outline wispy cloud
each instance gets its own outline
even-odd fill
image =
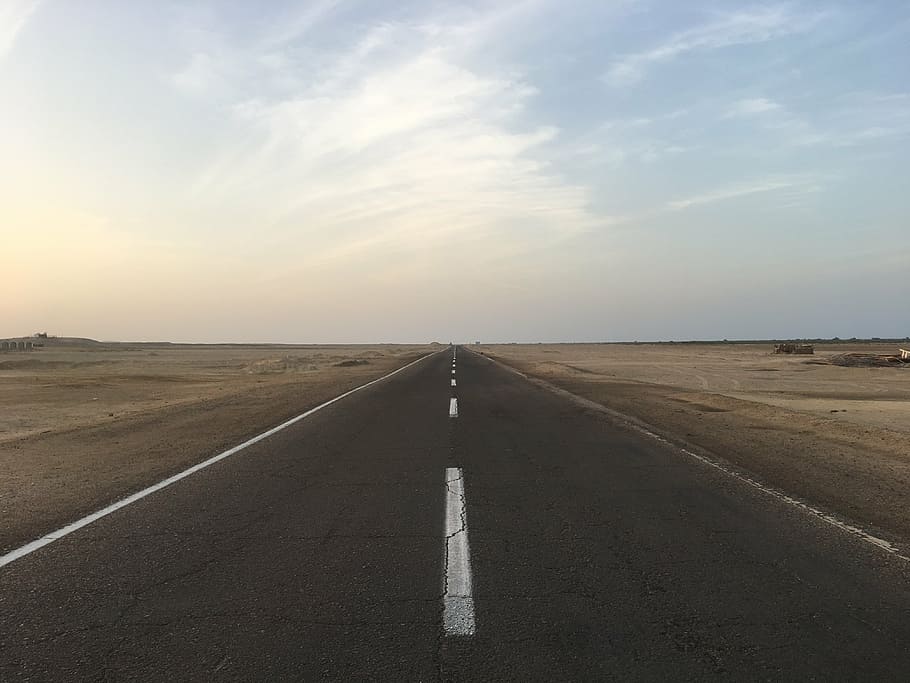
[[[754,179],[723,185],[688,196],[664,202],[647,209],[609,217],[609,224],[615,226],[634,226],[663,217],[710,205],[731,201],[754,195],[770,193],[778,196],[775,206],[779,208],[798,206],[805,198],[822,190],[824,178],[808,175],[780,175]]]
[[[739,11],[703,25],[674,34],[666,42],[644,51],[626,55],[613,62],[604,76],[605,83],[615,86],[630,85],[641,80],[649,67],[664,62],[668,62],[689,52],[712,50],[734,46],[761,43],[808,30],[819,19],[819,15],[798,14],[785,6],[776,6]]]
[[[276,21],[270,23],[260,42],[265,47],[281,48],[314,30],[336,10],[341,0],[316,0],[296,9]]]
[[[12,48],[19,34],[37,8],[40,0],[1,0],[0,5],[0,58],[4,57]]]
[[[798,190],[802,193],[818,192],[818,182],[814,179],[803,177],[786,177],[784,178],[767,178],[723,187],[688,197],[667,202],[666,208],[672,211],[679,211],[756,194],[784,190]]]
[[[318,0],[309,4],[284,11],[262,25],[250,30],[246,42],[220,34],[212,16],[204,16],[208,23],[200,24],[200,18],[190,11],[180,31],[186,43],[192,47],[182,67],[170,75],[171,82],[185,93],[200,97],[231,98],[241,97],[249,89],[291,89],[300,83],[299,64],[289,56],[295,46],[307,38],[332,16],[341,0]]]
[[[778,148],[802,148],[819,146],[840,147],[855,147],[910,135],[910,97],[903,93],[881,94],[858,92],[840,95],[825,102],[824,106],[798,112],[777,102],[763,97],[739,100],[729,105],[719,118],[724,119],[751,119],[758,130],[773,135]]]
[[[752,98],[742,99],[735,102],[730,106],[724,116],[727,118],[740,117],[746,117],[758,115],[781,110],[781,104],[763,97],[758,98]]]
[[[429,35],[426,26],[388,23],[375,26],[346,48],[318,57],[325,66],[318,74],[282,93],[253,91],[232,103],[228,111],[244,132],[238,141],[200,175],[194,190],[199,202],[253,202],[250,210],[278,231],[308,235],[307,261],[341,258],[384,249],[422,250],[458,235],[491,240],[490,247],[510,241],[512,247],[539,244],[588,228],[596,221],[587,209],[587,189],[565,182],[549,168],[542,146],[559,136],[555,126],[520,126],[520,116],[537,91],[514,72],[478,71],[459,62],[467,46],[491,36],[491,21],[475,21],[480,36],[464,26]],[[284,61],[272,71],[302,71],[291,49],[280,53]]]

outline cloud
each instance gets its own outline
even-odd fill
[[[469,67],[460,60],[468,46],[477,46],[481,36],[462,26],[445,34],[426,31],[426,24],[383,23],[372,27],[346,48],[317,56],[323,67],[285,92],[252,89],[227,109],[242,134],[200,174],[193,189],[198,201],[213,206],[236,205],[284,240],[306,235],[304,254],[292,247],[299,264],[325,263],[384,252],[412,253],[450,243],[484,240],[486,255],[539,248],[597,223],[588,210],[587,189],[567,183],[551,170],[543,149],[560,135],[554,126],[521,124],[523,112],[537,91],[514,72]],[[285,50],[275,69],[302,72],[292,50]],[[475,21],[485,39],[494,39],[489,22]]]
[[[808,196],[822,190],[822,182],[820,178],[808,175],[794,175],[792,176],[771,176],[722,186],[693,195],[659,204],[645,210],[618,215],[611,216],[606,223],[613,226],[633,226],[665,216],[712,204],[724,202],[763,193],[779,193],[782,201],[775,204],[779,208],[798,205]]]
[[[676,123],[690,114],[689,108],[680,108],[661,113],[651,113],[642,116],[610,119],[603,121],[592,129],[576,132],[571,141],[562,145],[555,155],[556,160],[576,168],[580,165],[615,169],[628,164],[651,164],[669,157],[692,151],[698,147],[691,139],[687,139],[687,126],[680,126]]]
[[[835,144],[842,146],[860,145],[888,139],[902,138],[910,135],[910,96],[906,93],[877,94],[867,93],[853,93],[846,96],[843,106],[834,112],[832,124],[838,128]]]
[[[758,115],[781,110],[782,108],[780,104],[766,98],[761,97],[759,98],[741,99],[731,105],[725,114],[725,118],[744,117]]]
[[[220,34],[215,28],[215,18],[205,13],[203,26],[197,12],[188,10],[180,31],[184,41],[191,49],[182,67],[170,76],[171,83],[184,93],[199,97],[227,98],[240,96],[245,89],[250,87],[286,89],[294,86],[300,81],[294,70],[299,66],[287,54],[330,18],[341,0],[317,0],[301,7],[295,7],[248,31],[249,37],[246,42]]]
[[[263,45],[280,48],[299,39],[306,34],[310,32],[333,13],[340,3],[340,0],[317,0],[297,9],[279,20],[272,23],[261,41]]]
[[[776,136],[776,146],[794,148],[824,146],[844,148],[863,146],[885,140],[892,140],[910,135],[910,100],[905,93],[880,94],[858,92],[843,94],[833,98],[822,107],[807,111],[798,115],[777,103],[761,98],[750,100],[740,100],[729,107],[723,118],[748,117],[754,118],[760,128]],[[761,116],[772,112],[774,116]]]
[[[818,191],[818,185],[814,180],[803,177],[795,177],[793,178],[768,178],[756,181],[724,187],[681,199],[671,201],[665,207],[672,211],[679,211],[755,194],[783,190],[798,190],[802,193]]]
[[[643,79],[648,68],[659,63],[671,61],[689,52],[714,50],[739,45],[745,45],[765,42],[808,30],[819,19],[819,15],[800,15],[794,13],[784,6],[777,6],[740,11],[703,25],[674,34],[665,43],[641,52],[629,54],[613,62],[603,77],[606,83],[613,86],[624,86],[633,84]]]
[[[4,57],[12,49],[17,37],[39,5],[39,0],[0,0],[0,58]]]
[[[225,76],[223,66],[215,56],[204,52],[195,52],[184,67],[172,76],[173,83],[181,89],[187,92],[204,94],[212,92],[223,87]]]

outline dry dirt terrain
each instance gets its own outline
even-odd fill
[[[5,522],[0,527],[0,552],[16,546],[236,444],[345,391],[394,370],[440,346],[212,346],[153,344],[103,344],[89,341],[49,340],[45,348],[31,352],[0,353],[0,514]]]
[[[910,545],[910,364],[898,367],[842,367],[826,363],[837,355],[853,352],[895,354],[894,344],[843,343],[818,346],[814,356],[773,355],[771,344],[643,344],[487,345],[470,347],[531,376],[645,423],[663,436],[757,475],[763,482],[879,531],[884,537]]]

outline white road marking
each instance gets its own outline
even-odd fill
[[[458,417],[458,411],[457,398],[450,398],[449,417]]]
[[[448,636],[472,636],[475,632],[475,613],[474,609],[472,571],[471,567],[463,473],[461,468],[446,468],[446,526],[445,567],[443,593],[443,627]]]
[[[0,568],[7,565],[106,516],[174,483],[235,454],[256,443],[265,439],[328,406],[354,393],[384,380],[433,355],[428,354],[396,370],[376,379],[354,388],[272,428],[236,446],[195,465],[158,483],[144,489],[20,547],[0,556]]]
[[[674,444],[660,436],[642,428],[633,426],[656,440],[677,448],[683,453],[704,463],[790,505],[801,509],[827,523],[891,554],[905,561],[910,561],[910,557],[901,553],[900,549],[884,539],[873,535],[861,528],[843,521],[805,502],[795,498],[783,492],[769,487],[760,482],[725,465]]]
[[[455,375],[455,369],[453,369],[451,374],[454,375]]]
[[[456,381],[453,377],[453,379],[451,379],[451,385],[452,387],[456,387]]]

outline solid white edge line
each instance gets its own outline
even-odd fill
[[[450,400],[449,413],[449,417],[458,417],[458,409],[457,398],[452,397]]]
[[[176,482],[231,456],[248,447],[265,439],[328,406],[350,395],[399,373],[434,354],[429,353],[381,377],[354,388],[272,428],[234,447],[212,457],[95,512],[0,556],[0,568],[5,566],[108,515]]]
[[[898,548],[888,541],[872,534],[861,528],[843,521],[803,501],[768,486],[746,475],[727,467],[723,464],[676,445],[650,431],[633,426],[654,439],[676,448],[686,455],[696,459],[765,493],[814,516],[824,522],[883,550],[904,561],[910,561],[910,557],[903,554]]]
[[[448,636],[473,636],[475,632],[475,612],[474,608],[472,570],[471,566],[463,472],[461,468],[446,468],[446,488],[445,567],[443,593],[443,628]]]

